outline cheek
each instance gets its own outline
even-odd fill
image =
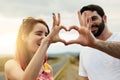
[[[33,41],[35,43],[39,41],[39,38],[34,38]]]
[[[35,35],[31,38],[31,39],[33,43],[37,42],[39,39],[39,37]]]
[[[32,37],[28,39],[28,44],[27,42],[28,46],[29,47],[35,47],[36,45],[37,39],[33,37]]]
[[[28,42],[28,46],[27,44],[29,51],[32,51],[30,52],[35,53],[39,46],[38,47],[37,41],[39,41],[35,38],[31,38]]]
[[[30,43],[29,41],[30,45],[30,46],[34,46],[36,48],[37,46],[37,49],[42,39],[42,37],[40,36],[34,35],[36,36],[32,36],[30,39]]]

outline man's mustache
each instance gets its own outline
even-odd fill
[[[91,28],[95,27],[98,28],[98,25],[92,25]]]

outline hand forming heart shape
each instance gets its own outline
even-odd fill
[[[73,29],[69,30],[71,31],[68,30],[66,31],[62,29],[63,30],[60,30],[59,34],[60,38],[66,41],[67,42],[71,40],[76,40],[77,39],[79,35],[77,31]]]

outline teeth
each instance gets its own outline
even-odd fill
[[[98,29],[97,27],[92,27],[91,31],[94,31]]]

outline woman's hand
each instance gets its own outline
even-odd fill
[[[60,14],[58,13],[58,17],[56,18],[56,15],[53,13],[53,26],[52,29],[49,35],[47,37],[48,38],[50,43],[63,42],[64,44],[66,44],[66,41],[60,38],[59,33],[61,29],[64,29],[66,31],[68,30],[64,26],[60,26]],[[58,19],[57,19],[58,18]]]

